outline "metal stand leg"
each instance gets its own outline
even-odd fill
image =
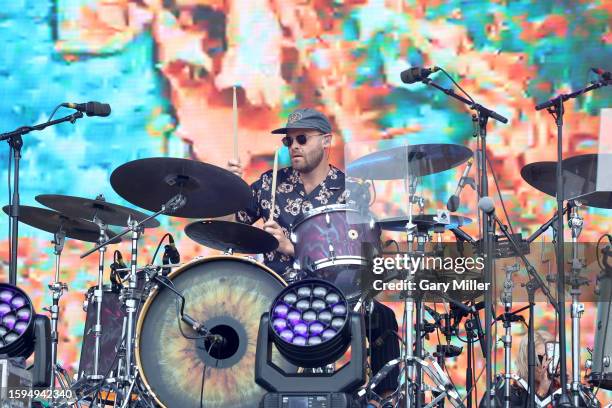
[[[517,264],[506,267],[506,278],[504,284],[504,289],[501,300],[504,304],[504,317],[503,321],[505,332],[502,340],[504,347],[504,397],[503,404],[504,408],[510,408],[510,401],[512,377],[511,369],[512,365],[511,355],[512,343],[511,327],[512,323],[511,308],[512,310],[512,294],[514,286],[512,275],[520,269],[518,264]]]
[[[54,282],[48,285],[52,293],[52,307],[47,309],[51,315],[51,360],[52,364],[50,389],[51,397],[51,407],[57,407],[55,397],[57,370],[58,342],[59,336],[58,332],[59,312],[59,302],[64,290],[67,290],[67,285],[59,281],[60,277],[60,267],[61,253],[63,249],[65,240],[65,234],[61,229],[54,234],[54,252],[56,257],[55,274]]]
[[[94,300],[96,303],[96,322],[93,330],[95,339],[94,360],[94,366],[93,373],[86,378],[96,381],[103,379],[104,376],[100,372],[99,364],[100,360],[101,342],[102,331],[101,318],[103,298],[103,277],[106,247],[101,247],[99,250],[99,262],[97,288],[94,292]],[[106,227],[104,224],[98,223],[100,230],[100,234],[99,243],[101,243],[108,239],[106,232]]]
[[[412,400],[414,375],[413,346],[414,342],[413,329],[412,324],[414,320],[413,313],[414,315],[414,303],[410,295],[406,294],[405,303],[405,322],[404,320],[405,330],[404,336],[405,342],[404,362],[405,372],[405,407],[408,408],[413,406],[413,398]]]

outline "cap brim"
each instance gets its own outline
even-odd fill
[[[279,128],[272,131],[271,130],[271,134],[287,134],[289,130],[319,130],[320,132],[320,129],[312,127],[293,127],[287,128],[289,127],[282,127],[284,128]]]

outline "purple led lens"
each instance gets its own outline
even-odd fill
[[[313,290],[313,295],[316,297],[320,298],[324,298],[328,291],[325,287],[315,287]]]
[[[9,331],[6,327],[2,326],[0,326],[0,337],[2,337],[6,335]]]
[[[4,290],[0,291],[0,301],[7,302],[5,303],[10,303],[11,300],[14,296],[13,292],[8,290]]]
[[[317,336],[313,336],[315,337],[310,337],[308,340],[308,344],[311,345],[316,345],[321,344],[323,340],[319,337]]]
[[[333,305],[332,312],[334,316],[345,316],[347,312],[347,308],[346,307],[344,304],[338,304],[334,306]]]
[[[307,310],[309,311],[304,312],[303,317],[302,315],[303,320],[309,323],[314,322],[317,318],[317,313],[311,310]]]
[[[19,335],[13,332],[7,334],[4,339],[5,340],[7,344],[9,344],[13,342],[19,338]]]
[[[307,336],[308,332],[308,326],[304,323],[297,323],[293,328],[294,333],[295,333],[301,336]]]
[[[326,308],[326,304],[323,300],[317,299],[312,302],[312,309],[313,309],[318,312]]]
[[[20,335],[24,333],[28,326],[28,322],[18,321],[13,329],[16,332],[20,334]]]
[[[0,347],[4,347],[6,344],[1,338],[0,341]]]
[[[274,316],[283,318],[287,317],[287,315],[289,308],[287,305],[280,303],[282,304],[278,304],[274,309]]]
[[[13,314],[6,314],[2,319],[2,324],[8,328],[10,330],[12,330],[17,320],[16,316]]]
[[[297,300],[297,296],[295,293],[291,292],[289,293],[287,293],[283,298],[284,301],[288,304],[294,304]]]
[[[310,334],[315,335],[317,335],[321,333],[325,328],[325,327],[322,323],[318,322],[314,322],[309,326]]]
[[[287,342],[291,342],[292,341],[294,337],[294,333],[290,330],[286,329],[288,330],[284,330],[279,334],[282,339]]]
[[[10,313],[12,309],[9,304],[5,303],[0,303],[0,317],[4,316],[5,314]]]
[[[13,298],[11,302],[12,306],[16,308],[20,308],[23,307],[27,303],[25,299],[24,298],[20,296],[17,296]]]
[[[305,346],[307,342],[306,338],[305,337],[297,336],[293,338],[292,343],[296,345],[303,346]]]
[[[311,291],[310,287],[304,286],[299,288],[298,288],[297,292],[298,298],[303,298],[310,297],[312,290]]]
[[[331,327],[336,330],[339,330],[344,324],[345,320],[342,318],[334,318],[331,323]]]
[[[304,311],[310,308],[310,301],[306,299],[301,299],[303,300],[298,301],[295,307],[299,310],[302,311]]]
[[[324,331],[321,336],[324,341],[328,340],[335,336],[337,332],[332,329],[328,329]]]
[[[300,322],[301,320],[301,313],[295,310],[293,310],[288,313],[287,318],[292,325],[294,325]]]
[[[332,318],[333,317],[331,312],[327,310],[320,312],[318,316],[318,320],[325,324],[327,324],[331,322]]]
[[[27,308],[20,308],[16,313],[18,319],[21,320],[28,321],[31,315],[31,314],[29,309]]]
[[[329,304],[332,305],[338,303],[340,300],[340,296],[336,293],[330,293],[325,297],[325,301]]]
[[[288,324],[286,320],[282,318],[276,318],[278,319],[274,319],[273,324],[274,329],[278,332],[281,332],[288,327]]]

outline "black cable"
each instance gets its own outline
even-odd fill
[[[53,117],[59,108],[63,106],[60,104],[59,106],[58,104],[52,112],[49,118],[48,119],[47,123],[51,121]]]
[[[149,264],[152,265],[153,265],[156,257],[164,241],[168,236],[168,239],[171,235],[170,233],[166,233],[161,239],[158,244],[156,249],[151,260]]]
[[[503,198],[501,192],[498,182],[497,177],[488,156],[487,157],[487,163],[494,180],[499,199],[501,203],[502,207],[506,220],[507,223],[510,230],[511,234],[514,234],[514,231],[508,213],[506,209],[505,203]]]
[[[473,104],[477,104],[476,103],[472,97],[456,82],[448,72],[441,67],[437,67],[440,71],[444,73],[453,83],[456,86],[460,89]]]
[[[205,377],[206,377],[207,366],[204,361],[203,364],[203,369],[201,385],[200,396],[200,408],[203,408],[204,394]],[[213,341],[207,350],[207,354],[210,355],[210,352],[215,343]]]

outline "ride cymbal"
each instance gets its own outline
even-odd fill
[[[364,156],[347,165],[347,174],[353,177],[371,180],[389,180],[423,176],[441,172],[457,166],[465,162],[473,156],[473,152],[465,146],[453,144],[420,144],[418,145],[402,146],[376,152]]]
[[[137,206],[154,212],[158,211],[170,200],[180,193],[184,198],[184,205],[168,215],[187,218],[210,218],[223,216],[247,207],[252,195],[250,188],[240,177],[223,168],[206,163],[187,159],[162,157],[141,159],[126,163],[115,169],[111,175],[111,185],[118,194],[129,202]]]

